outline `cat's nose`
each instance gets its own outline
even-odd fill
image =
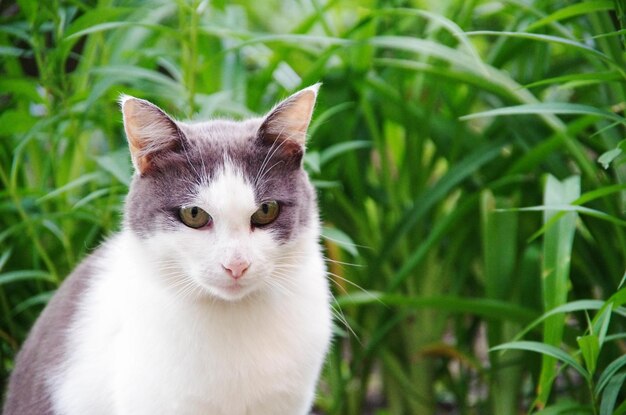
[[[250,266],[250,262],[244,259],[237,259],[227,262],[226,264],[222,264],[222,266],[229,276],[236,280],[242,277],[249,267]]]

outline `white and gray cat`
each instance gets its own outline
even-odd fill
[[[308,414],[331,335],[330,296],[319,241],[319,222],[315,193],[302,166],[306,134],[318,91],[317,84],[292,95],[262,118],[243,121],[177,122],[150,102],[126,96],[120,101],[135,173],[126,201],[123,229],[80,264],[61,286],[36,323],[17,358],[10,381],[4,409],[4,415],[196,414],[223,415],[253,414],[282,415]]]

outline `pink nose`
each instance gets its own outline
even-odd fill
[[[222,264],[222,266],[229,276],[236,280],[242,277],[249,267],[250,266],[250,262],[246,260],[242,259],[239,259],[228,262],[226,265]]]

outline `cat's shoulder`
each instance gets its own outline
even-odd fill
[[[60,285],[42,312],[21,348],[16,359],[15,369],[11,374],[10,386],[7,392],[6,403],[3,413],[7,415],[30,413],[39,413],[44,414],[51,413],[49,388],[50,378],[64,362],[68,354],[67,345],[69,324],[75,320],[80,304],[80,300],[88,289],[91,279],[97,274],[98,264],[107,248],[103,246],[88,255]]]

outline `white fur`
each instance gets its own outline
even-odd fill
[[[249,217],[257,209],[251,188],[233,168],[227,168],[208,186],[198,189],[197,197],[184,203],[198,205],[212,215],[214,223],[210,228],[199,230],[182,227],[177,232],[164,232],[142,241],[126,229],[108,242],[98,264],[99,271],[81,301],[80,310],[70,329],[70,360],[51,382],[55,409],[58,414],[73,415],[125,414],[292,415],[308,413],[321,367],[330,339],[330,321],[329,296],[323,261],[318,244],[317,225],[305,231],[291,244],[279,246],[268,230],[249,228]],[[220,265],[243,256],[251,265],[237,284]]]

